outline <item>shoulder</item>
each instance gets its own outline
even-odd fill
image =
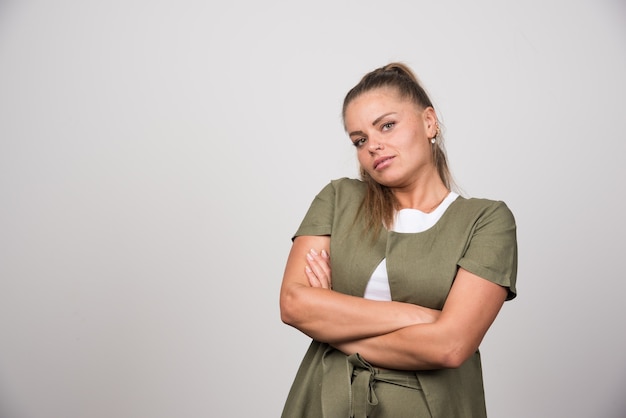
[[[347,178],[340,178],[331,181],[325,185],[319,193],[315,196],[301,224],[295,235],[331,235],[335,224],[341,216],[347,216],[357,210],[365,190],[361,181]]]
[[[517,236],[515,219],[511,211],[503,201],[473,198],[469,199],[459,198],[456,207],[459,228],[465,228],[467,239],[463,255],[457,264],[461,267],[483,278],[508,288],[507,300],[514,298],[516,294],[517,254]]]
[[[321,198],[336,200],[349,199],[353,199],[357,196],[363,196],[366,190],[366,186],[361,180],[345,177],[331,180],[319,193],[317,197]]]
[[[499,232],[509,231],[514,233],[516,229],[516,221],[514,215],[505,202],[501,201],[481,198],[467,198],[460,196],[450,205],[446,213],[446,220],[445,224],[454,229],[467,231],[470,235],[479,231],[486,231]]]
[[[483,198],[467,198],[460,195],[453,204],[457,210],[462,213],[469,214],[480,217],[493,217],[500,218],[503,220],[507,220],[513,223],[515,222],[513,213],[509,208],[506,203],[500,200],[495,200]]]
[[[332,180],[317,194],[313,202],[313,206],[328,211],[340,212],[345,214],[358,209],[366,193],[366,185],[360,180],[345,177]]]
[[[345,177],[341,177],[343,178],[334,179],[330,181],[329,185],[333,187],[335,190],[339,190],[345,192],[356,191],[354,192],[365,190],[365,184],[361,180]]]
[[[334,210],[344,208],[356,202],[360,202],[365,191],[365,185],[359,180],[347,178],[340,178],[329,181],[318,193],[314,198],[308,213],[318,213],[320,212],[329,213]]]

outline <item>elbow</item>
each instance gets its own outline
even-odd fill
[[[455,344],[442,351],[442,353],[438,361],[440,367],[442,368],[453,369],[458,368],[468,360],[473,354],[476,350],[474,348],[460,344],[460,345]]]
[[[284,297],[281,297],[280,302],[280,317],[282,322],[288,325],[294,325],[294,316],[293,309],[290,303],[287,300],[286,302]]]
[[[295,320],[292,312],[282,303],[280,305],[280,317],[282,322],[287,325],[294,326],[296,321]]]
[[[460,367],[467,359],[467,356],[462,356],[457,353],[448,353],[443,355],[440,361],[440,368],[453,369]]]
[[[280,298],[280,313],[281,321],[286,324],[292,326],[296,326],[299,322],[299,318],[301,310],[297,308],[302,305],[299,299],[297,290],[291,289],[289,290],[282,290]]]

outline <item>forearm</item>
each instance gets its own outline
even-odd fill
[[[458,367],[476,352],[484,336],[496,317],[506,297],[507,290],[499,285],[492,283],[464,270],[460,269],[441,314],[434,323],[413,325],[383,335],[332,344],[337,348],[347,354],[359,353],[374,365],[385,368],[414,370],[440,368],[453,368]]]
[[[411,325],[435,321],[439,311],[399,302],[386,302],[369,300],[359,297],[351,296],[328,290],[300,285],[293,285],[281,292],[281,313],[283,321],[319,341],[330,343],[337,343],[384,335]]]
[[[330,269],[327,257],[319,257],[329,252],[330,237],[326,236],[302,236],[295,240],[286,265],[280,297],[281,320],[319,341],[331,343],[354,340],[385,334],[413,324],[432,322],[438,317],[439,311],[399,302],[387,302],[367,300],[361,297],[351,296],[330,290]],[[310,279],[315,279],[316,285],[312,285]],[[307,267],[314,270],[307,274]]]
[[[374,366],[383,368],[403,370],[426,370],[444,368],[457,367],[460,361],[458,356],[461,344],[442,334],[434,324],[421,324],[403,328],[383,335],[332,344],[334,347],[348,355],[358,353]],[[463,353],[463,360],[468,357]]]

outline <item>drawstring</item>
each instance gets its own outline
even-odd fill
[[[374,383],[376,374],[376,370],[368,363],[363,360],[361,356],[357,353],[348,357],[348,362],[353,366],[352,377],[352,383],[351,387],[352,391],[351,413],[351,417],[358,418],[366,418],[378,404],[378,399],[374,390]]]
[[[321,390],[323,418],[367,418],[373,411],[379,402],[375,392],[376,382],[384,382],[418,390],[421,389],[416,375],[411,372],[388,370],[380,370],[373,367],[357,353],[347,356],[329,346],[324,353],[322,360],[323,377]]]

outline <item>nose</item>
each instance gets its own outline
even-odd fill
[[[384,149],[382,143],[378,142],[371,141],[369,147],[369,151],[372,152],[380,150]]]

